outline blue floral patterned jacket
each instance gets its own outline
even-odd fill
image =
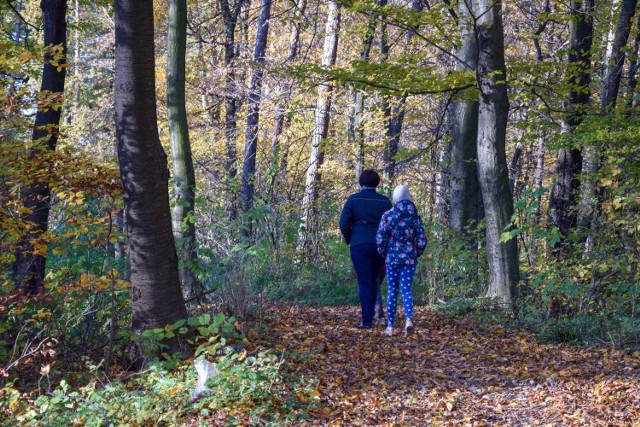
[[[418,257],[423,253],[427,243],[424,229],[421,218],[414,203],[409,200],[404,200],[397,203],[389,210],[384,213],[381,219],[376,236],[377,249],[381,256],[385,257],[386,263],[392,265],[416,265]]]

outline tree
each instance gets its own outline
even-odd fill
[[[449,219],[451,227],[455,230],[462,231],[473,221],[478,221],[482,216],[479,208],[481,195],[478,178],[476,141],[478,132],[478,120],[479,102],[474,99],[460,99],[453,104],[452,113],[451,159],[450,163],[451,175],[450,210]],[[473,24],[473,10],[468,9],[472,2],[460,0],[458,8],[458,26],[461,38],[461,46],[457,53],[456,70],[475,71],[477,65],[478,49]]]
[[[66,63],[67,45],[66,22],[67,0],[42,0],[40,6],[42,11],[44,32],[44,44],[47,49],[44,60],[40,93],[42,97],[51,99],[42,107],[38,108],[32,138],[35,144],[28,154],[33,157],[39,155],[44,150],[54,151],[58,140],[61,108],[55,105],[63,95],[66,75]],[[13,276],[17,288],[23,288],[28,292],[34,294],[42,290],[46,264],[46,245],[44,253],[32,244],[48,230],[51,192],[48,182],[36,182],[24,191],[23,204],[28,214],[23,218],[29,229],[17,244],[16,257],[13,267]]]
[[[168,192],[168,171],[166,155],[159,141],[155,100],[155,76],[153,0],[115,0],[115,26],[116,48],[115,101],[117,150],[124,198],[131,268],[132,324],[134,332],[140,335],[145,330],[162,327],[188,317],[179,281],[177,256],[172,231]],[[180,351],[184,354],[188,353],[175,338],[168,340],[170,353]],[[144,357],[138,360],[139,367],[146,362]]]
[[[235,33],[240,13],[247,0],[236,0],[232,4],[231,0],[218,0],[221,10],[224,23],[224,63],[226,71],[225,106],[226,157],[225,168],[227,172],[227,184],[229,188],[227,192],[227,200],[230,219],[235,220],[237,215],[237,207],[234,201],[236,196],[234,189],[234,181],[237,174],[236,159],[237,155],[236,148],[237,111],[239,107],[238,95],[235,80],[234,62],[237,55],[236,46]]]
[[[275,124],[273,134],[271,148],[271,166],[274,171],[272,184],[275,184],[277,174],[286,170],[286,154],[282,149],[280,142],[280,137],[285,128],[288,118],[286,110],[293,94],[293,83],[290,81],[284,85],[283,91],[284,100],[280,99],[276,106]],[[292,22],[285,64],[289,65],[298,57],[299,49],[300,37],[302,26],[302,20],[304,16],[307,4],[307,0],[301,0],[297,2],[292,1],[294,8],[292,16]],[[277,164],[280,159],[280,165]],[[278,171],[279,167],[282,171]]]
[[[569,75],[568,82],[571,89],[569,95],[569,111],[566,120],[566,125],[568,132],[573,132],[580,124],[590,99],[591,65],[591,51],[593,40],[593,0],[579,0],[571,2],[569,69]],[[562,237],[566,237],[575,226],[577,218],[575,206],[577,200],[580,182],[579,174],[582,168],[582,152],[579,148],[565,147],[558,151],[556,171],[556,177],[552,190],[549,208],[549,228],[557,227]]]
[[[505,304],[510,305],[514,302],[519,275],[517,240],[512,236],[502,243],[501,234],[509,228],[513,212],[513,202],[509,184],[505,147],[509,104],[506,83],[506,70],[504,56],[504,45],[501,2],[492,0],[476,0],[474,11],[476,18],[476,34],[478,45],[477,75],[479,82],[479,103],[477,149],[479,178],[486,217],[487,254],[489,266],[489,282],[488,297],[497,297]]]
[[[398,152],[405,114],[405,106],[407,98],[407,93],[395,97],[393,104],[385,97],[382,104],[385,118],[386,132],[386,148],[384,154],[384,178],[392,185],[396,172],[396,164],[395,157]],[[387,32],[387,25],[383,23],[381,34],[381,51],[382,61],[385,62],[389,59],[390,47]],[[406,45],[408,47],[417,27],[411,26],[406,35]],[[412,0],[412,10],[417,11],[423,11],[422,0]],[[386,6],[386,0],[381,4]]]
[[[630,56],[630,61],[627,81],[629,89],[629,93],[627,99],[626,98],[627,115],[630,115],[637,102],[637,95],[636,91],[637,83],[638,56],[640,48],[640,17],[636,19],[636,34],[634,40],[632,52]]]
[[[299,236],[298,249],[300,253],[306,246],[308,235],[312,232],[313,214],[317,197],[317,188],[321,180],[321,169],[324,159],[323,146],[322,142],[326,139],[328,132],[333,87],[328,81],[323,81],[318,88],[317,101],[315,113],[315,121],[305,185],[305,190],[301,209],[302,213],[301,217],[302,221]],[[325,29],[324,44],[321,65],[326,68],[334,66],[336,58],[338,41],[338,33],[340,21],[340,15],[337,1],[331,0],[328,2],[328,12]]]
[[[254,191],[255,185],[254,181],[256,172],[256,158],[258,134],[259,114],[262,84],[264,73],[265,53],[268,37],[271,6],[271,0],[262,0],[259,17],[257,23],[257,29],[253,60],[254,64],[254,68],[250,90],[249,99],[243,168],[242,183],[242,192],[243,210],[247,215],[253,206],[254,200]],[[246,236],[251,234],[252,222],[249,215],[244,228]]]
[[[185,254],[185,259],[179,269],[180,282],[190,295],[197,295],[202,292],[202,286],[193,273],[193,268],[197,263],[195,217],[195,191],[196,183],[190,143],[185,98],[185,65],[186,43],[187,9],[186,0],[169,0],[169,9],[167,47],[168,52],[167,65],[167,108],[169,132],[173,164],[175,205],[172,212],[173,231],[179,250]]]
[[[630,33],[633,17],[636,11],[637,0],[621,0],[620,11],[610,51],[605,59],[605,73],[601,95],[600,115],[607,116],[615,108],[622,76],[622,70],[626,53],[625,49]],[[582,181],[578,211],[577,223],[579,227],[589,229],[599,203],[597,196],[597,185],[593,177],[600,167],[600,153],[597,146],[586,146],[584,150],[584,156],[582,168]]]
[[[362,120],[362,115],[364,108],[364,93],[363,89],[353,88],[353,103],[350,114],[349,121],[347,128],[347,140],[348,144],[355,145],[356,151],[356,158],[355,175],[357,181],[363,169],[364,159],[364,132]],[[368,62],[370,55],[376,28],[379,17],[373,14],[368,21],[358,60]],[[381,6],[386,5],[386,0],[377,0],[376,5]]]

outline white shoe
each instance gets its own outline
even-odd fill
[[[390,336],[388,337],[395,335],[395,332],[393,327],[388,327],[383,331],[383,335],[386,336]]]

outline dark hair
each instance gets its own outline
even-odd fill
[[[359,182],[360,186],[374,187],[378,187],[380,183],[380,177],[378,173],[373,170],[366,169],[368,170],[363,170],[359,178]]]

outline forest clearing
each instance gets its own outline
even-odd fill
[[[0,426],[294,425],[640,426],[640,127],[638,78],[640,19],[637,0],[0,0]]]

